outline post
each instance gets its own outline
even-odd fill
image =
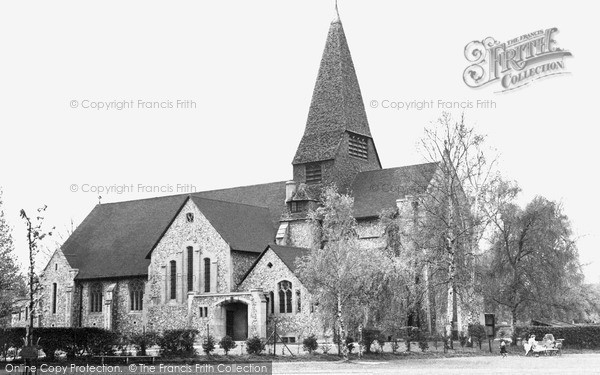
[[[273,356],[276,356],[276,348],[277,334],[277,325],[275,321],[274,324],[274,330],[273,339],[274,343],[273,350]]]
[[[488,337],[489,349],[490,353],[492,353],[492,343],[491,345],[492,340],[489,338]]]

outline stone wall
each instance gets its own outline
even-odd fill
[[[323,332],[323,328],[316,313],[311,313],[311,297],[307,290],[300,281],[272,250],[268,250],[240,286],[241,290],[250,290],[256,288],[262,288],[265,295],[272,291],[275,297],[275,313],[270,312],[270,306],[267,306],[268,318],[274,318],[278,321],[277,326],[278,333],[283,337],[294,337],[298,340],[311,334],[322,336]],[[283,280],[292,282],[292,313],[279,313],[278,283]],[[296,311],[298,310],[296,290],[300,290],[301,312]],[[269,323],[267,329],[267,335],[270,335],[273,330],[273,319],[269,319]]]
[[[187,263],[187,247],[191,246],[193,250],[193,287],[192,294],[207,295],[214,293],[226,293],[231,292],[233,276],[230,269],[232,262],[229,246],[192,201],[188,200],[151,254],[151,262],[149,267],[147,292],[148,322],[152,323],[154,329],[159,330],[185,327],[189,325],[187,313],[188,308]],[[207,256],[211,261],[211,290],[208,294],[204,290],[204,260]],[[176,282],[176,299],[170,299],[170,261],[175,261],[177,269]],[[193,222],[189,222],[185,216],[189,213],[193,214],[194,218]]]
[[[74,278],[77,272],[71,268],[61,250],[57,249],[53,254],[40,277],[40,283],[42,288],[40,300],[41,302],[41,307],[40,311],[42,315],[41,321],[41,325],[47,327],[64,327],[72,325],[72,302],[74,287]],[[53,284],[56,284],[56,310],[53,309]]]
[[[286,236],[284,245],[289,246],[302,247],[307,248],[311,248],[315,241],[315,237],[311,225],[308,221],[304,220],[295,220],[289,222],[288,231],[288,235]]]
[[[256,253],[245,252],[237,251],[231,251],[232,271],[232,285],[234,290],[236,290],[245,275],[249,270],[252,265],[256,260],[260,254]]]

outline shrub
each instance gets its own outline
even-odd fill
[[[209,335],[208,335],[202,344],[202,346],[203,350],[206,355],[210,355],[213,350],[214,352],[214,350],[216,346],[216,342],[213,336]]]
[[[152,332],[147,332],[143,333],[134,333],[128,336],[128,342],[136,348],[137,355],[143,356],[147,355],[147,349],[152,346],[157,344],[158,339],[156,333]]]
[[[120,334],[116,332],[101,330],[95,331],[88,331],[86,339],[87,341],[87,352],[91,355],[114,355],[115,353],[114,346],[119,343],[120,339]]]
[[[472,339],[477,340],[478,344],[480,351],[482,347],[482,344],[485,340],[487,337],[484,326],[480,324],[470,324],[468,327],[468,334]]]
[[[233,339],[229,336],[226,335],[220,340],[219,345],[225,352],[225,355],[228,355],[229,351],[237,347],[237,345]]]
[[[198,331],[193,329],[179,329],[175,330],[167,330],[158,338],[158,344],[160,347],[162,356],[171,356],[190,357],[195,355],[194,342]]]
[[[385,342],[385,337],[383,337],[380,330],[374,329],[363,329],[362,334],[362,345],[363,345],[365,349],[365,353],[371,353],[371,345],[372,345],[374,341]]]
[[[248,353],[248,354],[252,354],[259,355],[263,352],[265,348],[265,343],[257,336],[255,336],[246,340],[246,349]]]
[[[323,354],[328,354],[331,349],[332,345],[330,344],[332,343],[326,342],[322,344],[321,347]]]
[[[12,347],[18,349],[23,346],[23,339],[26,334],[25,328],[17,327],[19,328],[4,328],[0,330],[0,349],[3,359],[10,355],[9,351]],[[13,351],[12,354],[16,355],[16,351]]]
[[[309,354],[312,354],[318,347],[319,346],[316,338],[314,334],[313,334],[303,340],[303,350],[309,352]]]

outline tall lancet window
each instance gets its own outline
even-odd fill
[[[204,292],[208,294],[211,290],[211,263],[210,258],[204,258]]]
[[[130,311],[140,311],[143,309],[143,305],[144,283],[138,279],[137,281],[132,281],[129,286],[130,300]]]
[[[193,290],[193,283],[194,279],[193,268],[193,258],[194,252],[193,247],[189,246],[190,247],[187,247],[187,278],[187,284],[188,284],[187,288],[188,292]]]
[[[103,296],[102,284],[98,283],[97,283],[90,285],[90,312],[102,312],[102,294]]]
[[[176,265],[176,261],[170,261],[170,298],[171,300],[175,300],[177,296],[177,278]]]

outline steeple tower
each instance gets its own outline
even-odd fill
[[[342,192],[348,188],[359,171],[382,169],[371,134],[358,81],[342,24],[338,14],[336,1],[336,16],[330,26],[314,90],[304,133],[292,163],[294,171],[294,182],[312,185],[321,185],[325,183],[335,183]]]

